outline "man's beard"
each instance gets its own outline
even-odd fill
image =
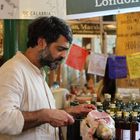
[[[54,59],[52,56],[50,51],[49,50],[49,49],[46,50],[45,48],[40,54],[40,62],[43,68],[43,66],[47,66],[51,69],[49,70],[53,70],[56,69],[59,64],[61,64],[61,63],[63,59],[63,57],[61,57]]]

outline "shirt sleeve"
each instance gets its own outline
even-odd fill
[[[6,68],[0,71],[0,133],[4,134],[13,135],[20,134],[22,131],[24,124],[24,119],[22,113],[20,109],[20,106],[22,99],[23,88],[22,84],[23,84],[21,79],[21,75],[19,72],[15,72],[18,70],[11,70],[7,68]]]

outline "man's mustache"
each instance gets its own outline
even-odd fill
[[[58,60],[59,62],[63,60],[65,58],[61,57],[54,60],[57,62]]]
[[[61,64],[61,63],[64,58],[62,57],[55,59],[55,61],[51,63],[50,64],[50,69],[52,70],[56,69],[59,64]]]

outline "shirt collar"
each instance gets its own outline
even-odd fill
[[[37,73],[42,75],[44,78],[44,69],[42,68],[40,69],[32,63],[31,62],[24,54],[19,51],[18,50],[15,57],[17,57],[19,59],[24,60],[26,64],[31,65],[29,66],[33,68],[31,69],[34,69]]]

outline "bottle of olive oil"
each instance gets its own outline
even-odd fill
[[[123,124],[122,111],[117,111],[115,119],[115,129],[116,127],[115,136],[115,140],[124,140],[122,138],[123,128]]]
[[[138,130],[138,124],[137,119],[138,113],[136,112],[132,112],[131,125],[131,140],[138,140],[137,136]]]
[[[120,94],[119,93],[116,97],[116,102],[115,100],[117,110],[120,111],[121,111],[121,108],[123,108],[123,96]]]
[[[114,112],[115,114],[117,110],[116,105],[117,104],[111,103],[110,106],[110,111]]]
[[[137,117],[138,125],[138,132],[136,133],[138,140],[140,140],[140,114],[139,112]]]
[[[123,124],[122,129],[123,127],[123,132],[122,137],[123,135],[123,140],[131,140],[131,134],[130,136],[131,132],[131,124],[129,118],[130,120],[129,116],[129,112],[125,112],[123,113],[124,117],[123,120]]]
[[[109,109],[111,101],[111,95],[107,93],[105,93],[104,96],[105,98],[103,102],[103,108],[105,112],[108,108]]]

